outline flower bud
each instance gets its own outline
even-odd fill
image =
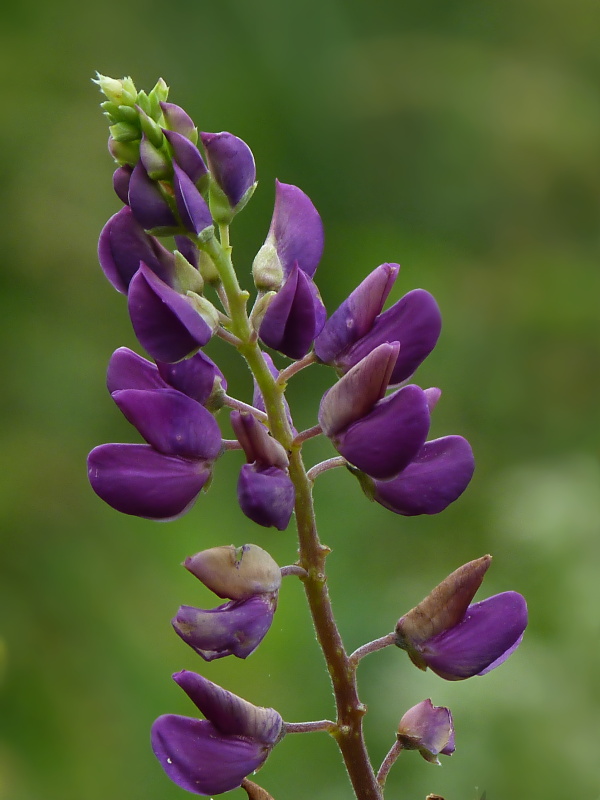
[[[164,152],[156,147],[150,141],[144,133],[140,145],[140,159],[149,178],[153,181],[163,180],[170,177],[172,170],[171,164]]]
[[[276,593],[281,585],[281,575],[279,566],[267,552],[256,545],[247,544],[237,548],[232,545],[208,549],[186,559],[183,566],[219,597],[234,600],[243,600],[258,594]]]
[[[450,710],[444,707],[434,707],[429,698],[408,710],[401,719],[398,730],[397,737],[404,750],[418,750],[425,760],[437,765],[441,764],[438,758],[439,754],[451,756],[455,749],[453,720]]]
[[[274,466],[285,470],[289,463],[288,455],[283,446],[269,434],[265,426],[249,413],[233,411],[230,416],[230,421],[234,432],[244,451],[249,462],[257,462],[263,466]]]
[[[134,330],[140,343],[155,360],[172,363],[187,357],[210,340],[212,333],[212,329],[194,307],[188,298],[181,295],[162,281],[142,262],[138,271],[131,281],[128,294],[128,308]]]
[[[190,263],[180,251],[174,251],[174,268],[176,279],[177,287],[181,293],[192,292],[196,294],[202,294],[204,287],[204,281],[197,268]]]
[[[284,275],[283,268],[277,252],[276,248],[272,242],[267,241],[262,246],[258,252],[253,262],[252,271],[254,281],[256,288],[260,291],[264,291],[279,290],[283,281]]]
[[[264,527],[274,527],[279,530],[285,530],[288,526],[295,503],[295,487],[286,471],[275,467],[263,467],[256,463],[242,465],[237,486],[238,502],[243,513],[254,522]]]
[[[128,165],[124,165],[117,168],[113,174],[113,187],[115,192],[119,198],[124,204],[128,205],[128,195],[130,180],[132,172],[132,168]]]
[[[181,134],[191,141],[195,145],[198,141],[198,132],[192,120],[187,113],[179,106],[172,103],[161,101],[160,106],[166,122],[166,127],[170,130]]]
[[[253,155],[248,145],[239,138],[228,132],[219,133],[201,133],[201,139],[205,149],[212,178],[210,193],[210,204],[213,217],[219,224],[229,224],[234,215],[244,207],[252,195],[256,187],[256,169]]]
[[[91,80],[99,86],[101,92],[106,96],[108,100],[118,105],[124,104],[132,106],[136,103],[137,91],[131,77],[125,77],[119,80],[108,77],[96,72],[96,78]]]
[[[136,165],[130,178],[128,201],[133,214],[140,225],[147,230],[156,229],[162,231],[176,229],[178,224],[173,213],[158,184],[150,178],[141,160]]]
[[[117,164],[122,165],[128,165],[133,168],[139,160],[139,153],[140,143],[139,139],[135,141],[127,142],[118,142],[111,136],[108,141],[108,148],[109,152]]]
[[[187,230],[195,234],[203,241],[211,237],[214,233],[213,220],[209,208],[201,194],[187,174],[174,161],[173,166],[174,173],[173,180],[173,188],[178,211],[184,226]]]
[[[175,131],[170,131],[165,129],[163,132],[171,148],[174,160],[201,192],[204,192],[208,185],[209,177],[206,165],[197,147],[187,137]]]
[[[280,290],[270,303],[264,316],[259,332],[260,337],[264,343],[293,359],[299,359],[308,353],[316,336],[325,322],[326,312],[317,289],[311,278],[296,265],[290,272],[286,281]]]

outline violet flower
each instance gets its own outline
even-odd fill
[[[187,559],[183,565],[203,583],[220,597],[227,598],[231,601],[209,610],[182,605],[172,622],[175,632],[207,662],[230,655],[245,659],[257,648],[269,629],[277,606],[278,593],[281,583],[281,573],[278,565],[266,551],[255,545],[244,545],[238,549],[233,546],[212,548]]]
[[[210,238],[214,233],[213,219],[209,208],[201,193],[193,181],[184,170],[174,161],[173,166],[173,187],[178,213],[185,228],[203,240]]]
[[[435,299],[423,289],[416,289],[406,294],[385,312],[380,313],[400,268],[395,264],[383,264],[375,270],[361,283],[329,318],[315,341],[315,353],[322,362],[331,364],[344,374],[381,343],[397,341],[401,346],[395,368],[390,380],[390,385],[396,385],[410,377],[416,369],[435,347],[441,330],[441,316]]]
[[[208,170],[200,152],[194,143],[184,135],[175,131],[163,129],[163,132],[171,148],[174,160],[196,186],[201,190],[204,188],[208,177]]]
[[[293,359],[299,359],[308,353],[326,318],[326,312],[317,288],[311,278],[295,264],[285,282],[268,306],[259,329],[259,336],[265,344]]]
[[[220,794],[240,786],[244,778],[262,766],[272,749],[285,733],[283,719],[274,709],[255,706],[197,674],[184,670],[172,677],[207,719],[202,720],[176,715],[162,715],[152,726],[151,739],[153,751],[169,778],[180,787],[190,792],[205,796]]]
[[[527,624],[527,608],[525,600],[519,593],[512,591],[502,593],[475,604],[470,604],[491,562],[491,556],[484,556],[459,568],[434,589],[427,598],[400,619],[396,626],[396,646],[406,650],[414,664],[424,671],[428,667],[442,678],[449,680],[460,680],[477,675],[483,675],[500,665],[514,652],[520,643]]]
[[[265,527],[273,526],[279,530],[285,530],[289,524],[295,501],[295,488],[287,472],[288,460],[287,453],[281,444],[271,437],[264,426],[249,414],[233,411],[230,418],[233,429],[244,450],[249,463],[242,466],[237,486],[238,501],[244,514],[254,522]]]
[[[223,224],[228,224],[233,216],[244,207],[254,192],[256,185],[256,168],[252,151],[243,140],[228,132],[200,134],[204,146],[211,175],[214,183],[211,187],[211,208],[216,219]]]
[[[312,278],[316,270],[323,251],[324,241],[323,226],[319,215],[310,198],[298,187],[276,181],[276,196],[274,210],[268,235],[254,262],[253,269],[254,275],[262,273],[263,262],[267,264],[269,272],[274,272],[273,261],[276,261],[283,280],[287,279],[295,265]]]
[[[162,101],[159,104],[166,122],[166,126],[170,131],[174,131],[184,136],[194,144],[198,142],[198,133],[193,121],[184,109],[173,103]]]
[[[190,355],[207,343],[218,325],[218,317],[210,318],[200,313],[190,297],[182,295],[162,281],[142,262],[137,272],[131,281],[128,294],[128,309],[135,334],[142,345],[155,360],[172,363],[180,360]]]
[[[156,182],[149,177],[143,164],[140,159],[133,170],[129,184],[128,199],[130,207],[134,216],[140,225],[146,230],[157,229],[178,229],[178,223],[169,205]]]
[[[451,711],[447,708],[433,706],[430,699],[426,699],[409,709],[403,716],[399,724],[397,738],[404,750],[418,750],[425,760],[436,765],[440,764],[438,757],[440,754],[451,756],[455,749],[455,735]]]
[[[163,281],[171,286],[174,279],[174,256],[154,237],[146,233],[142,227],[136,220],[130,208],[126,206],[110,218],[105,225],[99,237],[98,250],[99,262],[109,282],[122,294],[126,294],[131,280],[138,270],[142,262]]]
[[[172,519],[186,512],[211,476],[213,463],[220,454],[222,445],[219,428],[212,414],[199,403],[174,389],[129,389],[113,391],[112,397],[126,417],[138,430],[148,444],[105,444],[93,449],[88,458],[88,476],[93,489],[105,502],[122,513],[153,519]]]

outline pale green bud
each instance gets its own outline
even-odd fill
[[[185,292],[189,291],[198,294],[202,293],[204,286],[204,280],[199,272],[178,250],[174,251],[175,263],[175,272],[177,281],[179,285],[180,291]]]
[[[264,291],[274,290],[276,291],[280,288],[283,281],[284,274],[282,265],[278,255],[276,247],[267,240],[258,252],[253,262],[252,271],[254,282],[257,288]]]
[[[212,303],[204,297],[197,294],[191,291],[187,291],[186,295],[190,300],[197,311],[211,329],[213,334],[215,333],[218,328],[220,323],[218,311]]]

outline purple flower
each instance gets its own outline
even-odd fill
[[[396,477],[386,481],[374,481],[371,493],[373,499],[394,513],[409,516],[439,513],[460,497],[470,482],[475,467],[472,449],[468,441],[461,436],[451,435],[427,442],[423,445],[411,462]]]
[[[265,344],[293,359],[299,359],[308,353],[316,336],[325,322],[326,312],[315,284],[296,264],[290,272],[282,287],[269,304],[259,330],[260,337]]]
[[[315,341],[315,353],[323,363],[333,363],[339,355],[349,348],[370,331],[377,317],[380,313],[399,272],[399,265],[386,263],[381,265],[368,275],[328,319]]]
[[[228,132],[218,133],[201,133],[201,139],[205,149],[210,170],[213,179],[224,197],[218,198],[226,201],[227,208],[222,208],[225,218],[229,218],[244,206],[254,190],[256,183],[256,169],[253,154],[249,147],[243,140]],[[217,198],[211,198],[211,202]]]
[[[408,379],[436,345],[441,329],[441,316],[435,299],[426,290],[416,289],[405,295],[385,312],[380,313],[398,273],[399,266],[395,264],[383,264],[371,273],[349,296],[329,318],[315,342],[315,353],[322,362],[334,365],[340,372],[346,372],[381,343],[397,341],[402,346],[390,381],[391,386]]]
[[[114,352],[109,362],[107,373],[107,387],[110,393],[124,389],[165,389],[174,388],[205,406],[215,391],[227,388],[227,383],[222,373],[217,366],[210,358],[200,351],[190,358],[174,364],[159,362],[156,366],[128,348],[122,347]]]
[[[281,578],[280,568],[268,553],[260,547],[246,544],[239,548],[231,546],[211,548],[186,559],[184,566],[196,577],[221,598],[227,598],[231,601],[216,608],[206,610],[182,605],[172,623],[175,632],[205,660],[210,661],[230,655],[245,659],[257,648],[270,627],[276,607]]]
[[[216,325],[209,324],[193,305],[189,298],[178,293],[159,278],[142,262],[139,269],[131,281],[128,294],[128,307],[131,320],[137,338],[149,354],[158,361],[173,363],[183,359],[208,342]]]
[[[460,567],[435,588],[428,597],[399,620],[396,627],[396,645],[406,650],[415,665],[424,670],[428,668],[446,680],[460,680],[477,675],[485,674],[504,662],[520,643],[527,624],[527,606],[524,598],[516,592],[511,591],[498,594],[478,603],[469,605],[491,562],[491,556],[485,556]]]
[[[280,443],[271,437],[264,426],[248,413],[232,412],[231,423],[235,433],[243,448],[249,463],[242,466],[237,487],[238,501],[244,514],[254,522],[265,527],[273,526],[280,530],[287,528],[295,504],[295,491],[294,486],[287,472],[288,458],[285,450]]]
[[[123,413],[147,441],[147,445],[123,444],[107,444],[94,448],[88,458],[88,476],[93,489],[105,502],[122,513],[153,519],[172,519],[187,511],[211,476],[212,464],[221,453],[221,438],[219,428],[212,414],[199,403],[174,389],[129,389],[112,392],[113,398]]]
[[[138,223],[145,229],[175,229],[179,227],[174,215],[170,207],[156,182],[150,179],[142,162],[140,160],[133,170],[130,181],[128,194],[129,206]]]
[[[253,270],[260,272],[261,262],[264,258],[271,264],[274,250],[285,280],[296,265],[310,277],[314,275],[322,254],[324,242],[323,226],[319,215],[312,202],[304,192],[297,187],[276,181],[276,196],[274,210],[268,235],[263,246],[257,255]]]
[[[198,139],[197,130],[192,119],[180,106],[169,102],[160,102],[159,104],[164,116],[166,123],[168,129],[176,132],[184,136],[196,145]]]
[[[206,165],[196,145],[188,138],[184,135],[175,131],[171,131],[163,129],[164,134],[171,147],[173,154],[173,159],[178,165],[198,188],[203,189],[204,179],[208,172]]]
[[[183,789],[204,796],[220,794],[240,786],[244,778],[262,765],[275,745],[285,733],[283,719],[274,709],[255,706],[197,674],[185,670],[172,676],[207,719],[201,720],[175,715],[165,715],[158,718],[152,728],[151,738],[153,751],[170,779]]]
[[[450,709],[443,707],[434,707],[429,698],[417,704],[405,713],[400,722],[397,735],[398,740],[405,750],[418,750],[427,761],[439,765],[438,755],[452,755],[455,749],[455,741],[453,721]]]
[[[101,232],[98,245],[98,255],[100,264],[108,280],[116,290],[126,295],[131,280],[139,268],[142,262],[163,281],[170,285],[174,278],[174,256],[160,244],[156,238],[147,234],[135,218],[129,207],[124,207],[109,219]]]
[[[132,172],[132,168],[128,165],[124,165],[117,168],[113,174],[113,187],[115,192],[119,198],[124,204],[128,205],[128,199],[129,185]]]
[[[173,188],[178,212],[185,228],[189,231],[202,239],[209,238],[214,229],[212,216],[209,208],[201,193],[192,180],[178,164],[174,161],[173,166],[174,173],[173,180]]]

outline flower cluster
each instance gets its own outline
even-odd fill
[[[97,76],[110,126],[109,150],[117,165],[112,182],[123,207],[103,226],[98,249],[100,265],[113,287],[125,296],[134,333],[152,362],[123,346],[114,352],[108,364],[107,387],[116,405],[144,440],[145,444],[104,444],[92,449],[87,462],[92,489],[116,511],[155,520],[170,520],[187,512],[212,479],[216,461],[228,451],[244,451],[236,491],[242,513],[258,526],[286,531],[295,510],[300,536],[299,562],[282,570],[266,551],[255,545],[212,547],[186,559],[184,567],[224,603],[211,609],[182,605],[171,622],[175,633],[207,663],[231,655],[244,660],[255,651],[272,624],[283,575],[295,574],[305,582],[311,612],[320,636],[338,638],[323,573],[327,551],[316,535],[311,491],[314,477],[325,469],[345,465],[368,497],[399,515],[437,514],[459,498],[473,476],[474,460],[469,442],[456,434],[428,440],[432,412],[442,392],[408,381],[437,344],[442,320],[435,299],[424,289],[414,289],[383,310],[401,268],[392,262],[380,265],[328,316],[314,279],[325,246],[321,218],[310,198],[296,186],[276,181],[274,209],[267,235],[253,262],[252,274],[257,294],[251,313],[246,312],[248,293],[240,288],[231,260],[229,224],[250,199],[257,185],[254,158],[248,145],[232,133],[200,133],[185,110],[167,101],[168,87],[161,79],[150,93],[138,92],[132,81]],[[288,732],[319,729],[335,732],[354,786],[370,785],[368,797],[379,797],[387,772],[401,749],[416,749],[432,763],[454,751],[454,727],[450,711],[424,700],[403,714],[393,746],[376,779],[363,749],[355,670],[362,655],[393,644],[407,651],[412,663],[447,680],[460,680],[494,670],[519,646],[527,621],[526,603],[519,593],[508,592],[471,604],[491,560],[489,555],[458,568],[398,622],[393,632],[347,656],[340,644],[324,649],[332,676],[338,714],[337,722],[285,723],[274,709],[256,707],[194,672],[182,671],[173,677],[207,719],[162,715],[152,727],[152,748],[168,776],[182,788],[200,795],[215,795],[237,787],[264,762],[274,745]],[[297,433],[284,394],[289,377],[315,362],[333,369],[336,380],[321,398],[315,427]],[[251,369],[254,381],[252,405],[228,395],[226,377],[202,349],[217,335],[237,348]],[[304,440],[324,434],[339,455],[306,471],[300,453]],[[234,439],[224,439],[220,422],[226,408]],[[263,345],[294,363],[279,369]],[[171,250],[160,241],[167,236],[175,240]]]

